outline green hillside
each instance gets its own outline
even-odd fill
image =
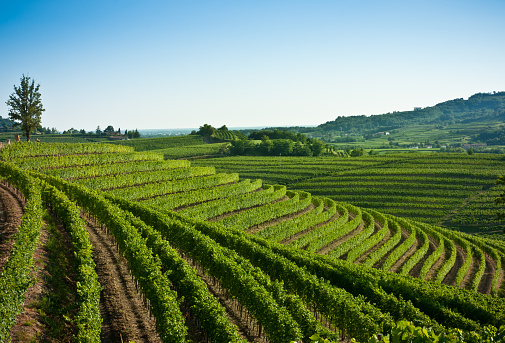
[[[505,121],[505,92],[499,92],[497,93],[478,93],[473,95],[466,100],[461,98],[448,101],[431,106],[410,111],[402,111],[378,115],[339,117],[333,121],[327,122],[318,126],[318,130],[325,131],[363,132],[373,130],[381,131],[386,130],[392,130],[407,126],[416,125],[451,125],[457,123],[472,123],[501,121]]]
[[[219,172],[238,173],[244,178],[260,178],[269,183],[280,183],[293,190],[305,190],[312,194],[350,203],[357,206],[374,209],[386,213],[465,231],[474,232],[490,230],[502,230],[504,223],[496,219],[497,208],[493,202],[502,190],[495,183],[498,176],[502,174],[505,166],[503,155],[489,154],[438,154],[417,152],[411,153],[344,158],[332,156],[314,158],[298,157],[263,157],[243,156],[193,161],[195,166],[214,166]]]
[[[132,148],[118,145],[17,143],[1,151],[0,176],[25,194],[28,200],[26,214],[30,237],[38,237],[41,209],[50,206],[65,226],[80,243],[74,243],[75,254],[87,269],[82,269],[78,306],[92,315],[76,317],[78,336],[98,337],[100,331],[96,279],[93,263],[84,262],[89,253],[84,220],[97,222],[114,238],[156,321],[162,342],[187,342],[190,329],[184,319],[195,317],[207,337],[216,342],[268,341],[273,342],[307,341],[315,333],[333,340],[353,337],[363,343],[376,333],[389,333],[397,321],[408,320],[419,326],[431,327],[437,335],[455,328],[474,332],[474,342],[487,332],[486,325],[505,326],[505,302],[503,298],[503,262],[505,255],[503,244],[495,240],[459,233],[421,222],[384,214],[300,189],[290,190],[282,185],[269,184],[257,178],[248,179],[240,173],[220,173],[212,166],[197,166],[185,160],[165,160],[163,155],[150,151],[134,152]],[[9,315],[0,320],[0,334],[8,333],[12,317],[19,313],[6,299],[11,288],[22,294],[28,285],[19,278],[9,276],[26,269],[30,262],[31,248],[19,242],[21,251],[26,248],[25,258],[9,265],[0,278],[0,310],[9,307]],[[395,160],[368,160],[368,167],[389,170],[389,174],[399,176],[397,165],[426,165],[422,159],[404,159],[400,156]],[[369,169],[350,165],[312,165],[306,167],[305,174],[333,171],[337,183],[340,171]],[[438,172],[435,167],[431,172],[418,172],[408,183],[420,183]],[[237,310],[249,319],[245,325],[232,320]],[[263,169],[281,174],[276,165],[284,161],[273,161]],[[448,171],[453,178],[473,176],[467,171]],[[484,168],[481,180],[484,185],[493,171]],[[463,188],[446,192],[460,198],[467,190]],[[212,286],[225,290],[222,297],[210,292]],[[405,202],[403,207],[415,207],[413,203]],[[347,193],[360,192],[353,186]],[[476,186],[469,184],[469,190],[474,192]],[[400,194],[403,185],[393,191]]]

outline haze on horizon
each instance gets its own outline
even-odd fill
[[[317,125],[345,115],[377,114],[429,106],[456,98],[467,98],[476,92],[505,91],[505,70],[503,66],[505,21],[505,2],[498,0],[470,1],[325,1],[261,1],[248,2],[226,1],[74,1],[50,0],[46,1],[5,1],[0,4],[0,116],[8,117],[6,102],[23,73],[39,82],[45,110],[41,125],[62,130],[72,128],[89,130],[110,125],[124,129],[195,128],[205,123],[218,127],[224,124],[230,127],[287,126]]]

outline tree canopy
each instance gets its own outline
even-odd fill
[[[38,83],[35,87],[35,81],[27,76],[23,75],[19,87],[14,84],[14,92],[10,95],[9,99],[6,103],[9,107],[9,116],[16,126],[20,126],[23,133],[26,137],[27,141],[30,141],[30,136],[37,128],[41,126],[41,116],[44,109],[41,101],[40,86]]]

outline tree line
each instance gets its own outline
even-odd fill
[[[233,142],[230,148],[230,154],[235,155],[251,155],[274,156],[320,156],[325,151],[326,145],[321,141],[317,139],[308,137],[300,132],[296,134],[289,131],[276,129],[272,131],[268,130],[254,131],[245,139],[238,140]]]
[[[20,80],[20,86],[14,85],[14,91],[6,102],[9,108],[9,119],[5,119],[0,116],[0,126],[3,131],[12,131],[18,126],[28,142],[31,138],[31,134],[36,132],[40,134],[61,134],[56,128],[42,127],[41,122],[41,118],[42,114],[45,110],[42,104],[40,89],[40,84],[35,85],[35,80],[23,74]],[[129,138],[140,138],[140,134],[137,129],[128,131],[126,129],[123,134],[119,128],[117,132],[110,124],[106,129],[102,131],[99,125],[94,133],[91,131],[87,132],[83,129],[79,130],[72,128],[63,131],[62,134],[69,134],[122,136]]]

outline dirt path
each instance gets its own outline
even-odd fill
[[[440,257],[432,266],[426,275],[425,281],[426,280],[431,280],[435,281],[438,272],[445,262],[446,260],[449,256],[449,251],[445,245],[444,248],[444,252]]]
[[[493,279],[496,269],[496,263],[487,253],[483,252],[485,255],[486,267],[480,283],[478,289],[477,289],[479,293],[487,294],[491,294],[492,288],[492,283]]]
[[[455,284],[457,274],[459,270],[463,264],[466,258],[466,254],[463,248],[462,249],[459,245],[455,244],[456,249],[457,251],[456,260],[453,267],[451,269],[444,279],[442,283],[448,285],[454,286]]]
[[[141,298],[141,294],[137,290],[132,280],[126,260],[120,256],[113,238],[99,226],[88,221],[87,227],[93,247],[93,257],[102,290],[100,297],[100,310],[103,320],[102,325],[101,342],[123,342],[133,341],[137,343],[143,342],[156,343],[161,342],[156,330],[154,319],[150,316],[147,308]]]
[[[12,238],[21,222],[21,218],[24,212],[25,200],[18,195],[14,190],[2,182],[0,182],[0,271],[3,270],[3,266],[9,257],[14,241]]]
[[[230,297],[226,289],[222,287],[221,283],[215,278],[206,274],[201,266],[192,259],[186,256],[185,258],[186,262],[196,270],[198,276],[206,283],[209,290],[218,300],[225,309],[228,317],[231,323],[237,326],[240,336],[250,342],[268,342],[263,329],[258,325],[256,320],[249,314],[248,310],[244,307],[234,298]]]
[[[402,267],[413,254],[421,247],[420,242],[417,235],[416,236],[415,241],[409,249],[393,264],[389,271],[393,272],[398,273],[400,272]]]
[[[356,259],[353,263],[357,264],[361,264],[366,261],[366,260],[370,254],[377,250],[385,244],[391,237],[391,232],[392,231],[388,230],[385,235],[383,239],[377,244],[376,244],[371,248],[363,253],[361,256]],[[374,220],[375,229],[373,234],[369,237],[371,237],[383,228],[382,223],[376,220]]]
[[[329,220],[325,221],[314,226],[301,231],[285,239],[280,241],[281,244],[288,245],[292,242],[307,234],[313,230],[314,230],[327,224],[332,221],[336,220],[342,215],[338,212],[336,212]]]
[[[316,253],[321,255],[325,255],[334,249],[341,244],[342,244],[356,235],[362,231],[365,226],[369,224],[362,220],[361,221],[357,227],[352,230],[348,233],[331,242],[317,251]],[[350,212],[349,213],[348,221],[352,221],[356,216],[354,213]],[[340,257],[343,259],[346,254]]]
[[[413,267],[409,273],[409,275],[415,277],[419,277],[422,269],[426,261],[433,252],[437,249],[438,245],[438,243],[432,236],[428,235],[429,245],[428,251],[426,253],[417,264]]]
[[[311,211],[315,208],[312,202],[309,206],[302,210],[297,212],[288,214],[278,218],[264,222],[260,224],[253,226],[244,231],[250,234],[255,234],[261,231],[270,226],[272,226],[284,221],[290,220],[303,215]]]

